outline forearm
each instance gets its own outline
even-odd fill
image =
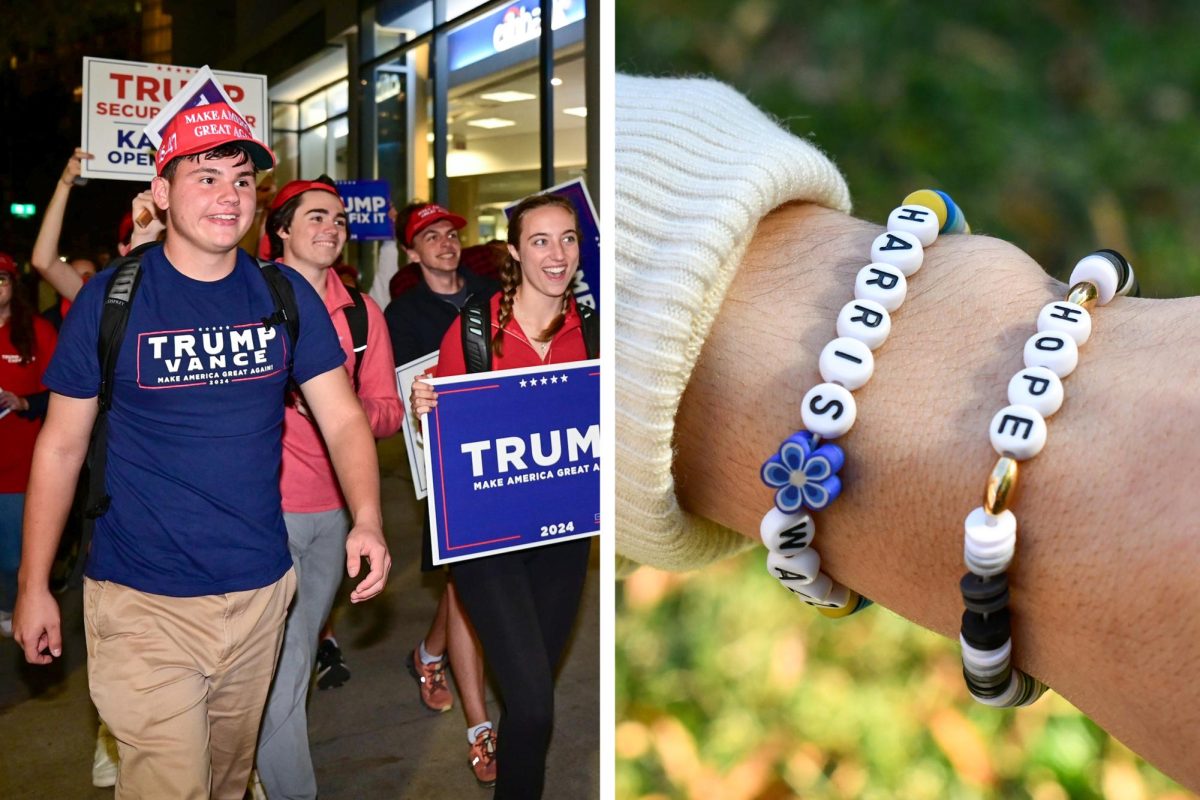
[[[66,206],[70,195],[71,187],[60,179],[56,184],[54,193],[47,206],[31,256],[31,264],[55,290],[68,299],[73,299],[83,283],[77,273],[67,264],[59,260],[59,243]]]
[[[1184,489],[1200,476],[1200,454],[1195,447],[1200,374],[1194,355],[1200,335],[1189,322],[1200,309],[1197,299],[1160,301],[1125,299],[1095,310],[1092,338],[1081,348],[1079,368],[1064,382],[1067,402],[1048,422],[1049,442],[1037,459],[1021,464],[1017,558],[1011,569],[1015,660],[1177,779],[1200,785],[1200,769],[1189,756],[1200,743],[1200,691],[1180,667],[1200,659],[1200,602],[1191,590],[1200,560],[1200,543],[1188,533],[1193,510]],[[987,439],[987,424],[1005,401],[1007,381],[1022,365],[1021,350],[1040,308],[1065,292],[1018,249],[987,237],[946,236],[929,249],[877,358],[874,376],[856,395],[859,421],[840,442],[847,452],[842,498],[815,520],[822,566],[831,576],[918,623],[956,638],[961,614],[962,524],[967,512],[980,504],[986,477],[997,457]],[[834,333],[835,314],[852,297],[854,277],[881,228],[812,206],[785,206],[763,219],[721,308],[676,417],[675,475],[682,507],[757,539],[758,521],[771,504],[771,493],[758,479],[760,465],[787,435],[800,427],[799,400],[818,381],[817,355]],[[1163,729],[1189,732],[1164,738]]]
[[[330,424],[322,424],[321,428],[339,483],[356,526],[369,526],[382,529],[378,462],[374,439],[364,413],[359,408],[353,414],[349,414]]]
[[[55,442],[43,435],[38,441],[34,451],[24,513],[22,553],[18,581],[20,592],[48,590],[49,578],[59,543],[68,515],[86,450]]]

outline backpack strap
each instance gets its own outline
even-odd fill
[[[585,345],[586,357],[590,360],[598,358],[600,346],[599,316],[591,307],[576,303],[576,307],[580,317],[582,333]]]
[[[461,335],[462,347],[467,373],[485,372],[492,370],[492,358],[490,330],[490,296],[479,301],[472,301],[465,304],[460,313]]]
[[[300,318],[294,288],[275,262],[256,258],[257,264],[275,303],[275,311],[269,316],[261,319],[262,324],[270,327],[284,323],[291,345],[288,350],[287,366],[290,374],[294,360],[294,354],[300,332]]]
[[[343,311],[350,331],[355,359],[353,373],[353,386],[356,393],[360,390],[360,371],[367,347],[368,329],[368,321],[366,305],[360,290],[348,285],[346,290],[355,304],[345,307]]]
[[[97,396],[99,411],[90,437],[87,458],[89,481],[85,512],[87,517],[93,519],[107,512],[111,499],[106,491],[105,474],[107,446],[108,412],[111,407],[116,364],[127,326],[132,299],[140,282],[140,257],[127,256],[117,260],[111,267],[116,272],[108,286],[101,312],[97,345],[98,360],[100,367],[100,382]]]

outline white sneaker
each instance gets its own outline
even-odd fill
[[[12,638],[13,633],[12,618],[12,612],[0,611],[0,636],[7,638]]]
[[[116,741],[102,721],[98,730],[92,769],[92,782],[95,787],[106,788],[116,786],[119,766],[119,756]]]

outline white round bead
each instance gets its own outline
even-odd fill
[[[919,270],[923,262],[923,247],[917,236],[906,231],[889,231],[880,235],[873,241],[870,252],[871,262],[887,263],[895,266],[901,270],[905,276],[910,276]]]
[[[1118,289],[1119,274],[1117,268],[1102,255],[1091,254],[1086,256],[1077,263],[1071,273],[1069,285],[1073,286],[1082,281],[1089,281],[1096,285],[1099,291],[1099,295],[1097,301],[1099,305],[1105,305],[1112,300]]]
[[[798,551],[794,556],[788,556],[775,552],[769,552],[767,560],[767,568],[771,575],[781,582],[785,587],[802,587],[812,583],[817,577],[820,571],[820,558],[816,550],[809,548]]]
[[[1026,367],[1042,366],[1050,369],[1060,378],[1064,378],[1071,374],[1078,364],[1078,346],[1069,334],[1053,331],[1035,333],[1025,344],[1023,354]]]
[[[822,383],[810,389],[803,399],[801,413],[805,429],[824,438],[835,439],[849,431],[856,419],[856,404],[850,391],[844,387],[833,383]]]
[[[836,604],[837,598],[834,591],[838,588],[845,588],[837,584],[825,573],[821,572],[813,582],[807,585],[796,587],[791,590],[807,603],[815,606],[828,607],[841,607]]]
[[[1064,390],[1060,379],[1052,370],[1040,366],[1026,368],[1017,372],[1009,382],[1007,395],[1010,404],[1030,406],[1045,418],[1053,415],[1061,407],[1064,397]]]
[[[891,324],[889,312],[880,304],[872,300],[852,300],[843,307],[839,313],[836,324],[838,336],[854,338],[864,343],[872,350],[877,349],[886,339],[890,332]]]
[[[1037,331],[1042,332],[1059,332],[1069,334],[1078,346],[1085,344],[1089,337],[1092,329],[1092,324],[1089,312],[1083,307],[1073,303],[1061,302],[1052,302],[1043,307],[1039,313],[1037,320]]]
[[[960,633],[960,645],[964,666],[968,666],[973,674],[983,677],[988,677],[1002,673],[1011,663],[1011,638],[995,650],[980,650],[970,645]]]
[[[872,300],[877,302],[890,312],[897,310],[903,304],[907,291],[907,282],[904,273],[896,266],[882,262],[868,264],[858,272],[856,279],[854,293],[855,298]]]
[[[1016,519],[1011,511],[1006,510],[995,516],[989,516],[981,506],[969,512],[964,524],[964,562],[972,573],[986,577],[999,574],[1007,569],[1015,550],[1016,540]]]
[[[1001,409],[993,418],[989,427],[989,435],[992,446],[999,455],[1012,457],[1019,461],[1024,461],[1038,454],[1044,447],[1047,437],[1047,428],[1044,418],[1034,408],[1024,405],[1014,404]]]
[[[787,514],[773,506],[762,518],[760,526],[760,538],[769,551],[787,556],[809,547],[815,534],[815,524],[808,513]]]
[[[866,384],[873,373],[874,363],[873,355],[869,347],[859,340],[849,337],[839,337],[829,342],[822,351],[819,358],[819,368],[822,378],[826,381],[839,384],[852,391]]]
[[[890,213],[887,223],[888,232],[895,232],[902,231],[914,234],[918,239],[923,247],[927,247],[936,241],[940,226],[936,213],[927,207],[915,204],[908,204],[897,207]]]

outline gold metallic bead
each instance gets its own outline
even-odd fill
[[[1018,461],[1008,456],[999,459],[988,478],[984,501],[984,510],[989,514],[994,516],[1009,508],[1011,502],[1014,498],[1018,476]]]
[[[1064,301],[1078,305],[1090,311],[1094,306],[1098,300],[1099,292],[1098,287],[1093,283],[1089,281],[1081,281],[1070,288]]]

